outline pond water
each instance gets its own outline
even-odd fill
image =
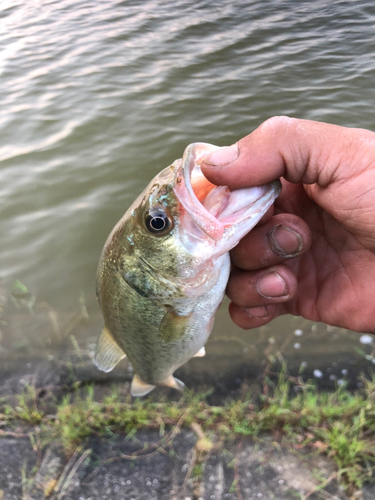
[[[2,306],[0,353],[3,381],[17,368],[31,373],[45,359],[57,362],[72,351],[92,357],[95,341],[102,325],[95,297],[95,271],[105,238],[136,196],[156,173],[181,155],[186,145],[197,140],[227,146],[250,132],[268,117],[280,114],[375,130],[375,36],[375,6],[371,0],[345,1],[318,0],[314,2],[210,0],[165,2],[161,0],[115,1],[86,0],[30,1],[2,0],[0,8],[0,180],[0,230],[1,240],[0,281]],[[372,341],[357,334],[284,316],[263,328],[243,333],[231,323],[224,304],[207,348],[207,361],[193,360],[183,370],[193,387],[197,379],[232,390],[275,360],[285,359],[296,372],[303,366],[307,373],[332,385],[373,367]],[[17,286],[17,298],[12,297],[12,286],[17,279],[28,289]],[[120,369],[108,378],[127,371],[125,364]]]

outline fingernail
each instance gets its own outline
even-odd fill
[[[223,166],[228,164],[232,162],[238,158],[239,154],[238,145],[234,143],[233,145],[226,147],[221,148],[213,152],[206,156],[202,160],[203,162],[216,166]]]
[[[263,318],[268,316],[268,311],[266,306],[257,306],[259,307],[246,308],[246,312],[250,318]]]
[[[259,277],[257,281],[257,290],[259,294],[266,298],[272,298],[284,296],[288,294],[287,286],[285,282],[281,276],[275,271],[272,271],[268,273]]]
[[[295,256],[300,253],[303,247],[303,241],[301,236],[295,231],[285,226],[281,225],[276,225],[270,232],[269,230],[268,236],[272,250],[278,255],[284,257],[291,257]]]

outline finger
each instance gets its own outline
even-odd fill
[[[291,214],[281,214],[273,216],[267,223],[256,227],[242,239],[236,247],[231,252],[232,263],[238,267],[247,270],[254,270],[276,265],[288,259],[293,258],[305,252],[311,245],[311,232],[309,227],[303,220],[296,216]]]
[[[284,265],[279,265],[259,271],[244,271],[237,268],[233,268],[227,287],[227,294],[230,299],[239,306],[244,307],[255,307],[286,302],[290,300],[295,296],[297,289],[297,280],[292,270],[288,267]]]
[[[232,302],[229,306],[229,313],[232,320],[238,327],[245,329],[251,329],[265,325],[278,316],[283,314],[287,314],[287,310],[283,304],[273,304],[265,306],[250,308],[244,308],[237,305]]]
[[[201,162],[202,171],[207,178],[215,184],[228,186],[233,189],[263,184],[282,176],[289,181],[294,183],[301,182],[305,184],[316,183],[325,188],[335,177],[343,175],[337,167],[357,155],[359,149],[368,141],[374,140],[371,132],[358,129],[354,129],[313,121],[296,119],[283,116],[277,116],[266,121],[252,133],[230,147],[220,149],[204,157]]]
[[[267,211],[262,217],[257,224],[257,227],[259,224],[259,226],[266,223],[267,222],[272,218],[274,211],[274,205],[271,205],[271,206]]]

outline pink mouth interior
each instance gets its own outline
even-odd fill
[[[214,207],[219,201],[216,199],[206,206],[206,201],[210,198],[209,194],[221,188],[218,188],[207,180],[203,175],[200,168],[199,160],[208,153],[217,148],[210,145],[201,144],[192,144],[187,147],[184,153],[182,161],[175,173],[175,179],[174,190],[177,197],[183,207],[197,226],[206,234],[214,240],[219,241],[223,236],[225,227],[216,217],[218,214],[218,207]]]
[[[218,148],[214,146],[202,143],[188,145],[185,151],[182,161],[177,167],[175,175],[174,191],[182,206],[192,220],[204,233],[217,242],[223,237],[225,230],[258,214],[263,215],[265,207],[264,203],[258,203],[269,189],[264,186],[240,189],[232,191],[227,186],[217,186],[208,181],[201,172],[200,163],[205,155]]]
[[[226,227],[229,221],[225,221],[222,215],[230,200],[231,190],[225,186],[216,186],[203,177],[196,179],[192,178],[191,181],[192,188],[197,198],[205,209]]]
[[[196,176],[191,178],[191,183],[194,193],[198,200],[202,203],[207,196],[216,186],[210,182],[203,176],[196,177]]]

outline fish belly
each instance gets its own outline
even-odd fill
[[[158,375],[162,380],[170,375],[177,369],[197,354],[206,343],[213,327],[215,315],[224,298],[230,270],[230,261],[229,252],[220,257],[220,264],[221,270],[216,284],[196,301],[192,314],[192,319],[183,337],[180,341],[168,346],[168,356],[171,361],[169,365],[166,363]]]

